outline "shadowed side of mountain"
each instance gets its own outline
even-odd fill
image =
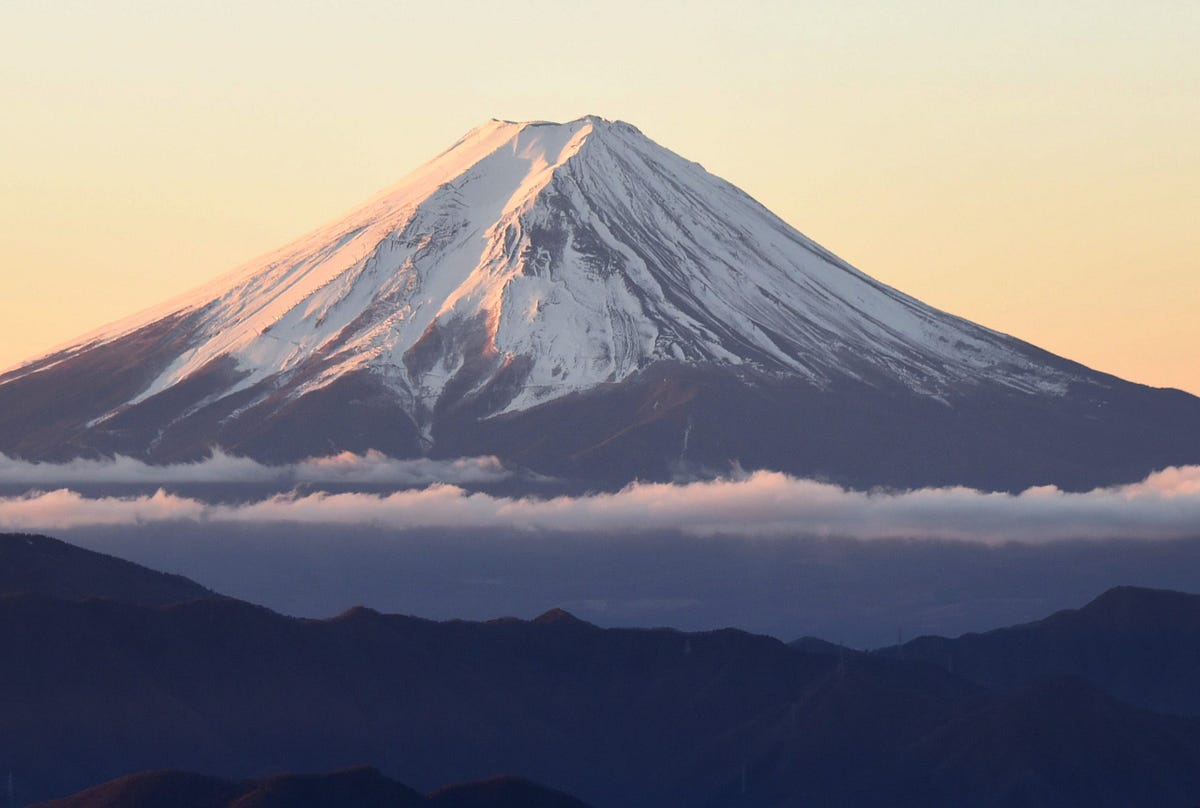
[[[848,666],[844,674],[813,693],[803,708],[784,714],[713,749],[713,760],[726,757],[743,761],[738,776],[714,785],[706,807],[842,805],[867,806],[984,806],[1006,808],[1040,805],[1070,808],[1194,805],[1200,793],[1200,721],[1160,715],[1118,702],[1080,679],[1047,680],[1024,690],[949,701],[936,685],[936,677],[920,678],[901,688],[895,679],[863,676],[863,667]]]
[[[789,642],[789,646],[798,651],[814,654],[831,654],[836,655],[857,654],[862,652],[817,637],[805,636]]]
[[[485,781],[447,786],[427,796],[387,777],[374,768],[360,767],[326,774],[279,774],[256,780],[232,781],[179,771],[155,771],[130,775],[91,788],[71,796],[39,804],[36,808],[349,808],[587,808],[586,804],[567,795],[518,778],[496,778]]]
[[[555,785],[598,805],[630,805],[664,774],[663,749],[677,749],[686,756],[693,737],[738,725],[748,715],[788,699],[795,688],[830,666],[829,661],[798,654],[775,640],[730,630],[686,635],[671,631],[601,629],[573,620],[438,623],[356,609],[332,620],[299,620],[226,598],[149,608],[104,600],[69,601],[38,595],[0,596],[0,642],[10,663],[0,665],[0,758],[12,772],[16,793],[28,801],[66,794],[129,771],[170,768],[252,778],[270,770],[326,770],[362,761],[422,790],[508,772]]]
[[[92,597],[107,598],[137,605],[154,606],[220,596],[185,577],[160,572],[114,557],[83,549],[46,536],[26,534],[0,534],[0,593],[33,593],[74,600]]]
[[[224,808],[245,791],[245,785],[194,773],[174,771],[152,771],[130,775],[97,785],[70,796],[38,804],[36,808]]]
[[[427,804],[422,795],[410,788],[384,776],[376,768],[360,767],[328,774],[314,775],[280,774],[254,781],[248,791],[229,804],[229,808],[338,808],[351,805],[357,808],[415,808]]]
[[[924,659],[847,651],[811,640],[797,647],[732,629],[690,633],[666,629],[602,629],[554,609],[533,620],[437,622],[358,608],[326,621],[292,618],[230,598],[202,599],[154,607],[107,599],[67,599],[39,593],[0,595],[0,762],[15,798],[25,803],[72,793],[131,771],[161,773],[105,786],[122,799],[160,799],[174,805],[317,805],[412,797],[398,782],[422,791],[508,772],[562,789],[594,805],[628,808],[748,806],[988,804],[1107,805],[1146,782],[1139,805],[1171,805],[1200,796],[1200,721],[1130,707],[1081,680],[1051,679],[1011,690],[985,687]],[[1157,628],[1186,660],[1193,625],[1191,597],[1122,587],[1077,611],[1063,612],[1031,626],[1140,632]],[[561,795],[523,794],[520,780],[499,780],[429,796],[438,805],[574,805]],[[323,776],[263,776],[271,771],[335,771],[359,763],[377,767]],[[163,769],[215,773],[234,782],[161,774]]]
[[[953,720],[913,746],[905,760],[905,767],[924,776],[929,804],[980,806],[984,808],[1013,808],[1036,805],[1088,808],[1118,808],[1131,805],[1196,805],[1200,795],[1200,721],[1156,714],[1119,702],[1087,682],[1073,677],[1050,678],[1000,697]],[[919,793],[924,789],[914,786],[909,793]]]
[[[715,366],[660,362],[618,383],[605,384],[524,410],[481,419],[447,414],[435,429],[434,455],[445,457],[487,453],[541,473],[617,488],[634,479],[667,480],[682,466],[727,474],[735,463],[746,470],[769,469],[857,488],[883,486],[903,489],[954,485],[1015,492],[1037,485],[1053,484],[1070,491],[1141,480],[1153,470],[1200,461],[1200,400],[1181,391],[1152,389],[1106,376],[1104,383],[1079,384],[1052,398],[1033,396],[985,382],[958,395],[952,404],[899,387],[847,382],[820,388],[793,378]]]
[[[429,804],[437,808],[587,808],[586,804],[568,794],[543,787],[520,778],[501,777],[443,788],[429,794]]]
[[[9,456],[36,457],[47,460],[65,460],[82,456],[92,456],[106,449],[87,434],[92,431],[91,420],[95,414],[117,406],[139,392],[169,365],[173,353],[186,347],[193,335],[197,317],[192,313],[177,313],[134,330],[118,343],[89,344],[82,348],[67,349],[0,376],[0,444]]]
[[[1076,805],[1095,794],[1089,782],[1107,783],[1108,754],[1127,737],[1144,744],[1122,772],[1126,784],[1153,777],[1163,798],[1189,792],[1195,778],[1200,724],[1087,697],[1064,698],[1056,710],[1025,709],[1026,723],[999,720],[1023,704],[926,663],[869,654],[804,653],[771,639],[732,630],[692,633],[663,630],[601,629],[556,613],[551,620],[440,623],[359,609],[325,621],[293,619],[234,600],[208,600],[151,608],[103,600],[71,601],[32,595],[0,597],[0,644],[13,664],[0,664],[0,757],[12,771],[15,793],[28,801],[68,793],[127,771],[169,768],[253,779],[270,770],[322,771],[362,761],[419,790],[509,772],[550,784],[598,806],[918,805],[941,793],[988,794],[1023,776],[1031,761],[1017,755],[952,782],[939,779],[964,746],[990,744],[999,749],[1027,744],[1027,736],[1068,736],[1075,725],[1091,730],[1041,750],[1045,778],[1062,769],[1077,771]],[[573,804],[511,797],[517,786],[501,782],[435,797],[447,806],[476,793],[486,806]],[[334,785],[267,778],[245,805],[289,805],[282,797]],[[944,732],[958,739],[939,747],[926,740]],[[1113,720],[1093,717],[1116,710]]]
[[[898,648],[884,649],[878,653],[931,662],[985,685],[1002,688],[1023,687],[1045,677],[1068,676],[1082,677],[1122,701],[1162,712],[1200,716],[1200,595],[1127,586],[1111,589],[1080,609],[1062,611],[1036,622],[953,638],[920,637]]]

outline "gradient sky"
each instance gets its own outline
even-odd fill
[[[487,118],[566,120],[590,113],[630,121],[659,142],[737,184],[807,234],[874,276],[933,304],[1105,371],[1152,385],[1200,389],[1200,2],[623,2],[167,2],[2,0],[0,18],[0,366],[8,366],[95,327],[189,289],[346,211],[430,158]]]

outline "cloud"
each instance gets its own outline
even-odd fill
[[[1171,467],[1150,475],[1145,481],[1133,485],[1125,486],[1122,490],[1130,497],[1159,494],[1167,497],[1184,496],[1200,497],[1200,466],[1185,466],[1183,467]]]
[[[62,489],[55,491],[33,494],[22,497],[0,499],[0,529],[51,529],[84,526],[138,525],[182,521],[196,521],[208,518],[207,505],[197,500],[173,496],[160,491],[151,496],[128,498],[87,498],[73,491]]]
[[[480,457],[439,460],[424,458],[397,460],[372,449],[362,456],[350,452],[283,465],[265,465],[251,459],[228,455],[218,450],[206,459],[191,463],[152,465],[124,456],[102,459],[78,459],[63,463],[42,463],[23,461],[0,454],[0,484],[39,486],[64,486],[88,484],[127,484],[150,485],[197,483],[260,483],[291,487],[298,483],[362,485],[427,486],[437,481],[465,485],[496,482],[512,477],[496,457]]]
[[[618,492],[546,499],[498,497],[443,483],[389,494],[327,493],[276,496],[240,504],[212,504],[159,491],[151,497],[87,497],[67,489],[0,499],[0,528],[49,530],[79,526],[187,522],[261,524],[366,525],[394,528],[506,529],[602,534],[669,530],[700,536],[794,537],[803,536],[872,539],[923,538],[989,542],[1129,538],[1166,539],[1200,535],[1200,466],[1163,469],[1137,483],[1077,493],[1042,486],[1017,494],[984,492],[958,487],[895,492],[863,492],[772,472],[684,484],[634,484]],[[346,475],[363,475],[363,469],[348,459]],[[337,474],[337,458],[317,475]]]

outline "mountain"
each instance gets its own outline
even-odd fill
[[[988,806],[992,808],[1154,805],[1194,805],[1200,789],[1200,750],[1197,720],[1151,713],[1119,702],[1082,680],[1046,680],[1017,691],[992,693],[975,700],[951,701],[914,668],[907,679],[882,676],[871,679],[852,673],[820,692],[820,703],[791,715],[743,732],[736,742],[752,744],[753,755],[743,777],[715,790],[704,804],[708,807],[841,805],[870,806]],[[733,754],[738,746],[729,742],[718,754]]]
[[[154,771],[130,775],[92,787],[77,794],[39,804],[37,808],[251,808],[314,808],[348,806],[367,808],[413,808],[427,804],[420,794],[383,776],[375,769],[361,768],[322,775],[277,775],[262,779],[237,782],[197,774],[174,771]]]
[[[444,787],[436,790],[429,795],[429,803],[436,808],[587,808],[585,804],[564,793],[542,787],[519,778],[505,777],[497,777],[484,780]]]
[[[933,308],[865,275],[806,237],[735,187],[653,142],[630,124],[590,116],[566,123],[491,121],[469,133],[444,153],[349,215],[178,300],[126,320],[0,375],[0,453],[47,460],[121,453],[163,462],[200,457],[213,447],[270,461],[373,448],[398,457],[496,454],[511,464],[596,485],[618,485],[637,477],[663,479],[681,471],[724,472],[736,463],[861,485],[967,484],[1006,490],[1047,482],[1074,489],[1138,478],[1159,467],[1200,461],[1200,400],[1188,394],[1127,383]]]
[[[1040,678],[1014,689],[987,687],[923,660],[852,651],[810,641],[803,650],[747,632],[602,629],[555,609],[533,620],[435,622],[357,608],[328,621],[290,618],[234,599],[210,597],[162,606],[29,593],[0,595],[0,769],[14,803],[61,797],[132,772],[147,771],[78,795],[67,805],[118,804],[136,808],[193,797],[224,805],[253,793],[262,806],[283,794],[310,800],[354,786],[378,795],[421,790],[508,773],[554,785],[597,806],[952,805],[1118,805],[1188,804],[1200,796],[1200,720],[1131,707],[1084,679]],[[429,805],[537,805],[520,781],[504,779],[428,793]],[[343,777],[295,776],[261,779],[270,771],[332,771],[362,764],[380,768]],[[1146,632],[1189,619],[1184,611],[1169,608],[1141,626]],[[79,553],[71,562],[93,567],[92,554]],[[160,770],[216,772],[217,779]],[[560,794],[548,804],[573,804]]]
[[[118,558],[82,549],[46,536],[23,534],[0,534],[0,593],[34,593],[67,599],[106,598],[137,605],[155,606],[220,596],[186,578],[158,572]]]
[[[1200,595],[1133,587],[1119,587],[1106,592],[1081,609],[1062,611],[1036,622],[953,638],[919,637],[898,648],[884,649],[880,653],[937,664],[956,674],[991,687],[1008,688],[1023,687],[1045,678],[1067,676],[1083,678],[1123,701],[1162,712],[1200,716]]]
[[[517,778],[502,778],[445,787],[427,797],[386,777],[373,768],[361,767],[324,775],[281,774],[257,780],[235,782],[196,774],[172,771],[145,772],[120,778],[68,797],[39,804],[36,808],[343,808],[350,805],[356,808],[588,808],[585,804],[566,795]]]
[[[1117,701],[1085,681],[1071,678],[1043,680],[1017,691],[999,695],[985,705],[957,717],[913,745],[903,763],[911,772],[929,772],[927,805],[1016,806],[1061,806],[1196,805],[1200,784],[1200,749],[1196,745],[1197,721],[1152,713]]]
[[[696,800],[696,789],[680,778],[697,737],[718,736],[764,710],[782,710],[804,686],[832,668],[832,661],[795,654],[778,641],[731,631],[686,635],[671,631],[603,630],[576,620],[437,623],[357,609],[332,620],[298,620],[233,600],[211,600],[149,608],[104,600],[70,601],[24,594],[0,597],[0,753],[19,795],[28,801],[66,794],[129,772],[164,768],[211,772],[241,779],[279,770],[326,770],[367,763],[420,790],[505,773],[523,775],[601,805],[660,805],[667,790],[684,806]]]

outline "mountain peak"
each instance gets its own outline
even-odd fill
[[[446,151],[353,213],[157,314],[194,313],[196,326],[187,349],[125,405],[135,405],[186,382],[218,360],[231,359],[238,378],[225,396],[307,375],[303,390],[318,389],[351,372],[379,372],[420,423],[427,424],[450,390],[493,388],[488,414],[523,410],[541,402],[624,379],[658,361],[715,363],[784,372],[821,387],[840,379],[898,383],[932,395],[986,373],[1021,389],[1058,390],[1068,381],[998,335],[937,312],[863,275],[812,243],[737,189],[650,140],[630,125],[590,115],[564,123],[491,121],[471,131]]]
[[[1200,595],[1168,590],[1125,585],[1112,588],[1104,592],[1077,611],[1066,613],[1073,617],[1082,616],[1114,628],[1152,625],[1168,622],[1178,625],[1200,626]]]
[[[616,119],[610,119],[594,114],[587,114],[571,120],[562,122],[539,119],[522,121],[504,119],[492,117],[488,123],[519,127],[536,126],[556,127],[561,126],[571,127],[583,125],[590,125],[596,127],[605,127],[614,126],[636,131],[640,131],[629,123]]]
[[[550,625],[554,624],[575,626],[582,627],[592,627],[592,625],[586,621],[582,620],[564,609],[555,607],[534,618],[531,622],[535,624],[544,625]]]
[[[553,474],[582,461],[625,483],[639,476],[669,477],[680,462],[718,469],[737,462],[865,484],[1028,484],[1123,481],[1198,458],[1197,400],[1174,403],[1159,394],[1152,419],[1140,392],[1017,340],[932,308],[866,275],[811,240],[737,188],[648,138],[629,124],[590,115],[566,122],[490,120],[354,212],[180,299],[80,340],[77,344],[0,377],[0,445],[8,453],[120,452],[165,459],[197,457],[215,446],[277,460],[369,448],[400,456],[491,454]],[[550,404],[566,407],[557,438],[546,436],[547,423],[499,437],[517,419],[539,420]],[[1008,411],[1009,434],[993,440],[997,408]],[[1160,420],[1161,440],[1129,431]],[[819,437],[807,426],[817,419],[842,431]],[[101,388],[100,397],[63,396],[62,391]],[[586,415],[579,403],[616,395]],[[605,459],[622,446],[638,460]],[[635,434],[650,423],[658,433],[648,442]],[[894,447],[890,460],[878,457],[878,447]],[[1071,445],[1047,444],[1044,433]]]

